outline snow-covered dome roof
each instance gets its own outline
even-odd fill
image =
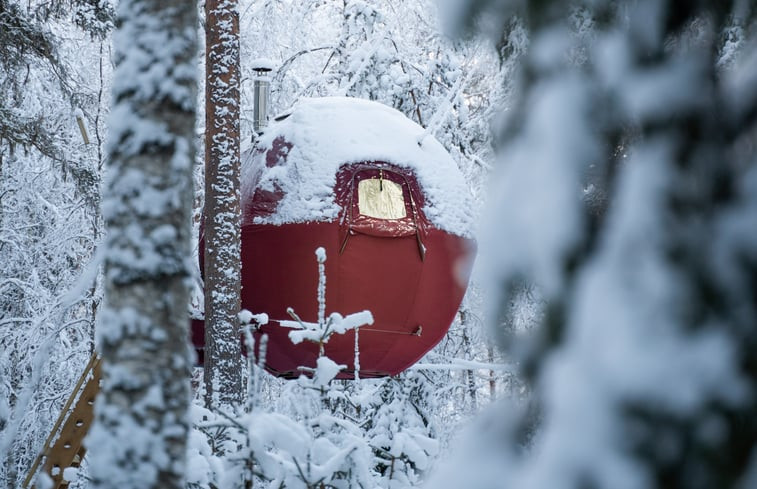
[[[463,236],[470,236],[473,220],[471,194],[455,162],[441,144],[421,127],[396,110],[376,102],[347,97],[325,97],[300,100],[282,120],[272,123],[258,141],[256,151],[248,151],[242,165],[242,200],[251,199],[256,186],[265,190],[283,192],[283,196],[274,214],[261,220],[266,223],[279,224],[297,222],[332,220],[337,218],[340,210],[335,201],[334,188],[338,169],[345,164],[376,161],[385,162],[410,169],[414,172],[425,195],[424,212],[432,224],[440,229]],[[273,148],[276,140],[290,144],[290,148],[284,147],[278,163],[270,167],[262,163],[260,152],[264,154]]]

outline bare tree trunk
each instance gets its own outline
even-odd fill
[[[239,26],[236,0],[208,0],[205,5],[206,21],[206,56],[205,211],[204,233],[205,239],[204,263],[205,268],[205,365],[206,405],[211,408],[242,404],[242,365],[240,338],[237,315],[240,309],[240,202],[239,177],[240,143],[239,122]]]
[[[492,401],[496,398],[496,380],[495,373],[492,369],[489,372],[489,394]],[[488,344],[487,348],[488,358],[489,363],[494,363],[494,350],[492,346]]]
[[[103,359],[103,390],[96,404],[96,420],[87,441],[93,488],[183,489],[190,399],[187,303],[189,298],[192,185],[196,91],[197,16],[195,6],[174,0],[120,0],[118,7],[119,27],[114,36],[116,67],[113,86],[114,105],[110,116],[109,176],[103,204],[103,215],[108,230],[105,245],[105,300],[98,325],[97,340]]]
[[[474,359],[474,352],[471,351],[471,340],[469,336],[469,332],[468,315],[466,310],[460,310],[460,319],[463,332],[463,344],[465,357],[469,359]],[[477,403],[477,390],[476,381],[473,369],[467,369],[465,373],[469,396],[471,401],[471,409],[475,412],[478,408]]]

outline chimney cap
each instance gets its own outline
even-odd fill
[[[269,72],[274,70],[275,64],[273,60],[266,58],[257,58],[250,61],[250,65],[254,71],[261,73]]]

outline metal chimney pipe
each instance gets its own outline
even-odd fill
[[[256,134],[262,134],[268,122],[268,111],[270,92],[270,86],[271,80],[269,74],[273,69],[273,64],[270,60],[260,59],[252,61],[252,68],[256,73],[253,79],[253,129]]]

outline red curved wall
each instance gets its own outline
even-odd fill
[[[243,203],[242,246],[242,307],[254,313],[267,313],[272,321],[254,335],[258,346],[262,335],[268,335],[265,367],[273,374],[286,377],[299,376],[299,366],[315,367],[319,346],[311,343],[292,344],[288,336],[289,328],[280,327],[277,320],[291,320],[286,311],[290,306],[305,322],[317,322],[317,299],[318,269],[314,251],[319,247],[326,249],[326,315],[335,312],[345,315],[370,309],[375,323],[359,330],[360,377],[373,377],[397,374],[417,361],[443,338],[453,320],[465,292],[474,249],[473,241],[433,227],[421,213],[424,197],[411,171],[380,162],[342,166],[336,180],[335,195],[343,211],[338,220],[329,222],[292,223],[281,225],[253,224],[254,217],[272,212],[281,194],[256,192],[252,202]],[[355,198],[356,183],[363,178],[376,178],[380,169],[383,177],[402,185],[408,215],[405,219],[383,220],[360,215]],[[325,346],[326,356],[347,367],[337,378],[354,378],[354,331],[343,335],[333,334]],[[196,346],[204,344],[200,322],[195,322],[193,338]]]

